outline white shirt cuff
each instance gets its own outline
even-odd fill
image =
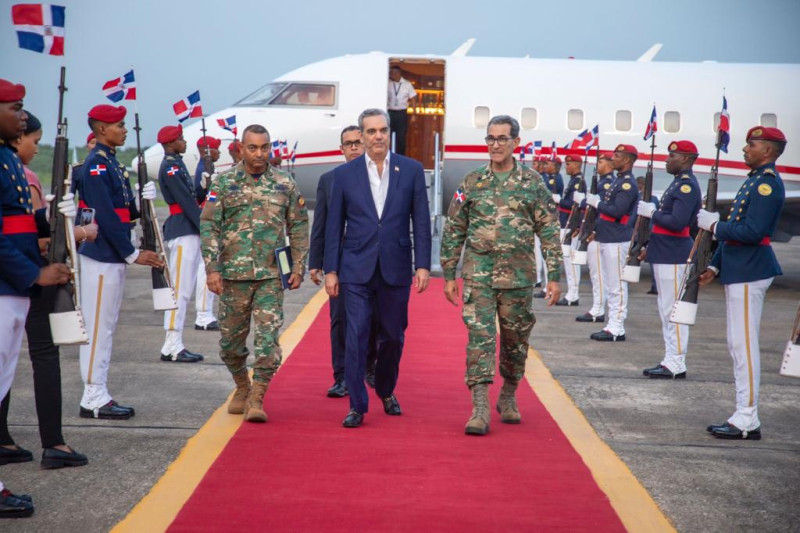
[[[126,263],[129,264],[133,264],[137,259],[139,255],[139,250],[135,250],[134,252],[125,258]]]

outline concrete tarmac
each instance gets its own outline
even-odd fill
[[[663,348],[655,297],[647,294],[649,277],[630,289],[627,343],[598,343],[587,338],[600,326],[575,322],[573,317],[589,309],[591,296],[588,275],[584,272],[580,307],[545,307],[537,301],[537,322],[530,341],[597,432],[627,464],[679,531],[800,531],[797,518],[800,481],[800,380],[778,376],[778,366],[800,299],[800,240],[774,246],[784,271],[767,294],[761,329],[762,373],[760,407],[763,435],[762,441],[719,441],[706,434],[706,424],[723,422],[734,410],[734,389],[731,360],[726,350],[724,292],[717,283],[702,292],[698,324],[691,333],[686,381],[651,381],[641,376],[641,370],[659,363]],[[188,349],[205,354],[205,361],[198,364],[163,363],[158,359],[164,337],[163,314],[152,311],[149,273],[145,267],[129,266],[125,297],[115,340],[108,389],[121,404],[136,406],[136,416],[128,421],[103,421],[78,418],[82,387],[76,347],[62,349],[64,432],[67,444],[89,456],[89,466],[51,471],[39,470],[40,447],[33,399],[31,366],[24,346],[13,388],[9,421],[16,443],[34,452],[35,462],[0,466],[0,477],[11,490],[33,494],[37,513],[31,518],[5,521],[0,528],[9,531],[108,531],[128,513],[162,475],[188,440],[224,401],[232,389],[230,376],[218,357],[218,333],[193,330],[194,308],[189,309],[184,337]],[[285,328],[318,289],[307,279],[299,290],[285,293]],[[311,395],[324,396],[325,390],[307,391]],[[531,460],[537,460],[533,442]]]

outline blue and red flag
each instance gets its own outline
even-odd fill
[[[589,131],[586,139],[585,140],[585,148],[587,154],[591,148],[599,146],[599,124]]]
[[[538,157],[541,153],[542,149],[542,141],[538,140],[539,141],[534,141],[533,145],[534,155]]]
[[[719,149],[725,153],[728,153],[728,146],[730,139],[730,119],[727,108],[727,100],[725,96],[723,96],[723,105],[720,117],[718,129],[718,141]]]
[[[122,100],[136,100],[136,87],[134,75],[134,71],[132,69],[120,77],[109,81],[104,84],[103,89],[104,95],[113,102],[118,102]]]
[[[521,161],[525,161],[525,155],[528,154],[533,154],[534,150],[533,146],[534,146],[533,142],[529,142],[520,148],[520,157]]]
[[[238,131],[236,124],[236,116],[234,115],[227,118],[223,118],[217,119],[217,122],[220,127],[233,133],[234,136],[236,136]]]
[[[271,145],[272,149],[272,153],[274,158],[281,157],[281,141],[279,140],[274,140],[276,141],[272,141]]]
[[[203,117],[202,107],[200,101],[200,95],[199,91],[196,91],[187,97],[178,102],[173,105],[173,109],[179,121],[182,122],[189,118]]]
[[[12,20],[18,39],[19,47],[36,52],[54,55],[64,55],[65,7],[46,4],[18,4],[12,6]]]
[[[294,164],[296,159],[297,154],[296,151],[298,143],[298,141],[295,141],[291,152],[289,158],[292,164]]]
[[[648,140],[658,131],[657,122],[657,114],[655,104],[653,110],[644,135],[644,140]]]
[[[287,140],[282,140],[281,143],[281,150],[282,158],[284,159],[288,159],[289,155],[288,142]]]

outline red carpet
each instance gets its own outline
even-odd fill
[[[435,280],[423,295],[412,294],[409,326],[396,394],[405,414],[399,417],[385,416],[378,398],[370,397],[370,410],[361,429],[342,429],[341,422],[348,410],[348,399],[327,399],[324,394],[331,383],[327,303],[270,387],[265,404],[270,420],[266,425],[243,424],[174,521],[170,531],[231,531],[253,527],[255,531],[522,531],[563,530],[622,531],[624,527],[582,461],[527,384],[521,384],[518,399],[524,422],[517,426],[503,425],[494,411],[490,434],[485,437],[466,437],[462,431],[471,410],[470,394],[463,382],[466,334],[458,308],[452,307],[442,296],[442,280]],[[492,388],[493,403],[500,389],[498,382]]]

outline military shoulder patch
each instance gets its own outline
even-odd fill
[[[758,186],[758,193],[763,196],[767,196],[771,195],[772,191],[772,187],[769,184],[763,183],[762,184]]]
[[[632,184],[625,182],[627,183],[623,183],[621,187],[622,187],[623,190],[630,190],[632,186],[630,185]]]
[[[550,179],[549,182],[549,184],[553,185],[555,182],[555,180],[554,179]]]
[[[611,185],[610,183],[605,183],[603,186],[604,189],[606,190],[610,189]]]
[[[685,184],[680,187],[680,191],[684,193],[690,193],[692,189],[691,190],[691,186],[687,184]]]
[[[454,200],[459,203],[463,203],[465,199],[465,195],[463,191],[459,187],[454,194],[453,200]]]

